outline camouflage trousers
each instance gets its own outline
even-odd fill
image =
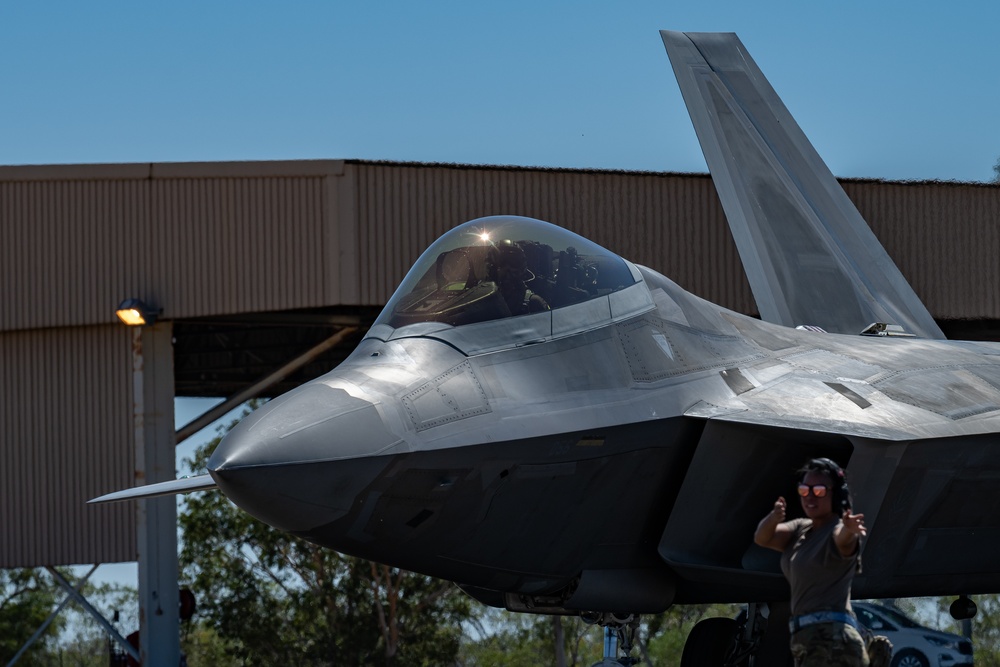
[[[792,635],[790,647],[796,667],[868,667],[869,663],[862,637],[852,625],[845,623],[832,622],[815,624],[803,628]]]

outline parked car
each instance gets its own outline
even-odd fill
[[[852,606],[860,623],[874,634],[886,636],[893,643],[893,655],[891,667],[956,667],[973,665],[973,650],[971,641],[957,634],[937,630],[921,625],[894,608],[875,603],[851,601]]]

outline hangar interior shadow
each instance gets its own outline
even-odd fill
[[[177,320],[173,321],[175,395],[179,397],[229,397],[243,390],[347,327],[356,329],[336,345],[277,382],[261,390],[257,397],[272,398],[324,374],[338,365],[352,352],[375,320],[382,307],[340,307],[326,308]]]

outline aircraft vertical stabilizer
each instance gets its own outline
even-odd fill
[[[787,326],[816,325],[830,332],[856,334],[875,322],[900,325],[906,332],[928,338],[945,338],[942,332],[787,110],[735,34],[660,31],[732,231],[762,319]]]

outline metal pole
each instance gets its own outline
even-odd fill
[[[180,663],[179,628],[179,608],[176,498],[171,496],[139,500],[137,504],[137,535],[140,636],[140,663],[145,667],[176,667]],[[133,414],[136,468],[136,481],[139,485],[176,479],[173,416],[174,386],[173,367],[172,326],[170,322],[162,322],[155,325],[134,328],[132,342],[133,378]]]
[[[617,632],[610,626],[604,626],[604,654],[603,656],[605,659],[610,658],[613,660],[617,660],[618,644]]]

